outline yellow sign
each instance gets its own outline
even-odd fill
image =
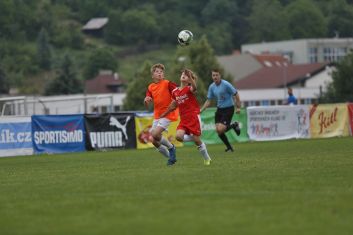
[[[141,149],[154,147],[151,141],[151,135],[150,130],[152,126],[153,120],[153,116],[151,115],[152,116],[135,117],[136,135],[137,149]],[[179,147],[184,145],[175,139],[177,125],[179,124],[179,119],[178,121],[172,122],[169,127],[168,130],[163,133],[163,136],[176,146]]]
[[[325,104],[321,105],[315,105],[311,106],[310,116],[311,136],[313,138],[321,138],[339,136],[348,136],[349,132],[348,113],[347,104]]]

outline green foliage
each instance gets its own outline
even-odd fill
[[[328,32],[329,36],[336,36],[337,33],[341,37],[352,37],[353,33],[353,6],[348,4],[347,4],[345,0],[337,0],[332,3],[331,12],[329,13],[328,24]]]
[[[144,101],[145,96],[148,85],[152,82],[150,69],[152,65],[152,63],[148,61],[145,61],[140,71],[136,74],[135,78],[131,81],[129,85],[126,93],[126,97],[124,101],[123,109],[126,110],[145,110],[146,108],[143,101]]]
[[[337,66],[337,70],[333,72],[333,82],[328,86],[328,90],[324,93],[322,97],[320,97],[320,101],[325,103],[346,102],[353,102],[353,65],[353,53],[349,53]]]
[[[98,74],[100,70],[107,70],[116,71],[118,67],[118,63],[112,51],[111,51],[107,48],[103,48],[101,49],[97,49],[92,52],[88,59],[84,72],[84,78],[87,80],[92,79]]]
[[[2,69],[1,60],[0,63],[0,94],[7,94],[9,90],[9,86],[5,72],[3,68]]]
[[[135,44],[137,43],[158,42],[159,38],[159,31],[155,15],[157,14],[153,7],[149,6],[142,9],[130,9],[124,12],[118,11],[112,13],[110,23],[107,27],[106,32],[106,38],[108,42],[117,44],[121,43],[127,45]]]
[[[280,3],[276,0],[255,0],[252,8],[252,12],[248,19],[250,28],[249,35],[249,39],[251,42],[274,41],[281,40],[289,38],[289,32],[287,26],[287,20],[286,16],[283,11],[283,8]]]
[[[38,36],[37,43],[37,56],[39,67],[46,70],[50,69],[51,65],[51,48],[50,48],[48,35],[45,29],[43,27]]]
[[[58,72],[58,76],[52,81],[49,83],[45,91],[45,95],[51,95],[70,94],[74,94],[82,92],[82,85],[81,81],[77,78],[77,73],[72,60],[68,54],[66,54],[63,59],[60,67]]]
[[[288,18],[288,26],[291,36],[296,39],[301,38],[306,38],[325,37],[327,30],[327,26],[325,18],[320,9],[309,0],[299,0],[294,2],[287,6],[286,11]]]

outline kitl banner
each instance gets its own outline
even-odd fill
[[[201,116],[202,140],[207,144],[218,144],[222,143],[222,142],[218,136],[215,126],[215,116],[216,108],[209,108],[202,112]],[[234,113],[232,120],[232,122],[236,121],[239,122],[240,128],[241,128],[241,132],[240,136],[237,136],[233,129],[229,130],[226,134],[230,142],[244,142],[249,140],[247,133],[247,125],[246,110],[242,108],[240,114],[238,114]]]
[[[348,111],[347,104],[321,104],[319,105],[312,105],[310,111],[311,133],[312,138],[320,138],[340,136],[349,136],[349,128]]]
[[[31,134],[31,117],[0,117],[0,157],[8,156],[31,155],[33,154],[33,148]]]
[[[85,140],[84,119],[83,115],[32,115],[32,141],[35,153],[55,153],[78,152],[85,151]]]
[[[153,121],[153,114],[151,113],[136,113],[135,121],[136,131],[136,136],[137,148],[139,149],[152,148],[153,146],[152,142],[151,141],[151,129]],[[175,139],[177,125],[179,124],[179,119],[178,121],[172,122],[169,126],[167,131],[163,132],[163,136],[176,146],[179,147],[184,145]]]
[[[281,140],[295,138],[310,138],[310,133],[309,106],[300,105],[296,106],[271,106],[251,107],[247,108],[248,130],[249,139],[258,141],[275,140]]]
[[[349,103],[348,106],[349,118],[350,130],[350,134],[353,135],[353,103]]]
[[[107,113],[103,114],[89,114],[85,115],[85,125],[87,134],[86,145],[88,150],[100,150],[117,149],[121,149],[136,148],[135,125],[134,117],[134,113]]]

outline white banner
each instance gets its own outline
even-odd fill
[[[281,140],[293,138],[309,138],[310,134],[309,132],[310,128],[309,110],[309,106],[300,105],[296,106],[271,106],[251,107],[247,108],[248,132],[250,140],[262,141],[271,140]]]
[[[31,129],[31,117],[0,117],[0,157],[8,156],[31,155],[33,154],[32,136]]]

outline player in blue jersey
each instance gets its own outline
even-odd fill
[[[293,91],[292,88],[288,88],[288,94],[287,105],[297,105],[297,98],[293,95]]]
[[[213,83],[209,86],[208,91],[207,99],[201,109],[201,113],[202,112],[211,105],[211,100],[217,100],[217,110],[215,114],[215,120],[216,130],[218,135],[222,141],[226,146],[225,152],[229,151],[234,152],[233,147],[231,146],[227,137],[225,134],[228,130],[233,129],[239,137],[240,133],[240,128],[238,122],[231,123],[234,112],[235,110],[238,115],[240,113],[241,103],[240,98],[238,92],[228,81],[221,79],[221,74],[219,70],[216,69],[212,70],[212,75]],[[236,110],[235,106],[236,104]]]

